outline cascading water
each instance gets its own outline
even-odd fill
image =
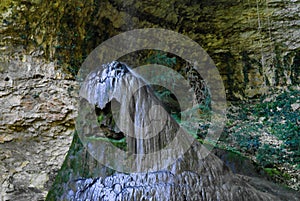
[[[81,106],[90,109],[98,108],[115,121],[114,126],[108,124],[107,118],[103,118],[98,122],[99,128],[94,128],[95,122],[87,123],[78,130],[81,140],[94,158],[109,166],[115,167],[119,172],[97,178],[81,178],[74,181],[69,181],[65,194],[60,198],[64,200],[156,200],[160,201],[169,200],[276,200],[294,200],[290,195],[282,196],[269,189],[263,192],[255,188],[251,179],[233,174],[214,154],[208,154],[205,148],[200,149],[201,145],[191,136],[186,134],[164,109],[164,107],[144,80],[123,63],[114,61],[99,68],[89,74],[81,88],[80,95],[82,99]],[[108,132],[122,132],[126,138],[127,154],[123,154],[115,148],[111,148],[102,138],[106,136],[103,127],[107,127]],[[96,116],[88,112],[77,120],[78,123],[87,122]],[[111,105],[111,113],[107,112],[107,105]],[[101,140],[90,140],[92,135]],[[168,150],[162,153],[161,149]],[[123,161],[119,165],[117,161]],[[153,133],[158,134],[153,137]],[[172,146],[174,142],[177,146]],[[154,123],[155,120],[161,120]]]
[[[152,90],[143,79],[130,69],[124,64],[117,62],[112,62],[105,67],[91,73],[86,80],[83,85],[80,92],[81,97],[85,98],[91,104],[103,110],[107,104],[111,103],[111,105],[118,104],[121,106],[117,109],[111,106],[111,115],[117,126],[126,136],[127,148],[127,155],[123,157],[130,157],[125,164],[131,164],[130,168],[124,170],[128,172],[134,171],[135,172],[154,171],[166,168],[166,164],[170,164],[170,160],[174,161],[183,154],[185,150],[189,149],[189,145],[195,140],[192,136],[186,134],[166,111],[161,103]],[[94,158],[98,159],[102,158],[102,152],[95,152]],[[175,150],[169,144],[176,143],[180,141]],[[99,147],[104,145],[99,145],[91,143],[86,139],[90,146]],[[85,139],[85,131],[79,131],[84,134],[81,138]],[[119,167],[122,171],[125,168]],[[167,149],[173,149],[171,152]],[[111,131],[116,133],[116,130]],[[163,149],[166,151],[161,152]],[[85,127],[86,125],[80,127]]]

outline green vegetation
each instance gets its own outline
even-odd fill
[[[219,143],[219,146],[236,150],[256,162],[259,166],[263,167],[267,174],[275,180],[287,184],[292,177],[298,174],[300,161],[300,130],[299,119],[300,121],[299,109],[291,106],[300,103],[300,91],[293,88],[283,90],[275,90],[263,96],[258,100],[240,103],[233,105],[229,108],[228,119],[224,130],[223,137]],[[294,188],[299,189],[297,186]]]
[[[273,91],[263,96],[259,99],[235,104],[229,107],[226,125],[217,145],[218,148],[234,153],[242,157],[246,157],[250,159],[272,178],[277,182],[292,186],[299,190],[299,186],[292,181],[298,174],[300,169],[300,117],[299,112],[300,108],[295,109],[291,105],[300,103],[300,91],[292,88],[284,90],[278,91]],[[207,108],[201,108],[203,113],[191,121],[179,121],[178,118],[175,118],[189,133],[197,138],[200,143],[204,143],[205,138],[210,124],[211,111]],[[196,127],[198,132],[194,133]]]
[[[275,168],[264,168],[263,170],[272,178],[278,181],[279,182],[285,182],[283,181],[288,180],[292,178],[289,174],[285,173],[283,173],[277,169]]]
[[[145,59],[145,63],[152,64],[156,64],[163,65],[171,67],[174,67],[176,64],[176,57],[169,57],[167,53],[162,51],[154,51]]]
[[[46,198],[47,201],[61,200],[60,197],[65,193],[67,188],[73,188],[73,182],[75,182],[74,178],[79,180],[82,178],[94,178],[98,177],[102,175],[112,175],[115,171],[104,166],[91,156],[84,147],[76,131],[75,130],[72,143],[63,164],[56,177],[54,183],[51,188]]]
[[[83,145],[82,145],[78,136],[77,131],[76,133],[75,131],[73,140],[65,160],[61,168],[61,169],[56,177],[53,185],[47,196],[46,200],[51,201],[57,200],[57,196],[62,194],[64,193],[64,189],[62,185],[67,183],[75,172],[73,171],[78,171],[78,174],[82,176],[88,175],[88,171],[83,167],[82,168],[81,160],[77,160],[75,156],[80,156],[83,150]]]
[[[91,136],[93,137],[87,137],[87,140],[92,141],[102,141],[109,142],[114,146],[125,151],[127,150],[127,146],[126,139],[125,137],[120,139],[116,139],[105,137],[97,137]]]

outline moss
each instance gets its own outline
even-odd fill
[[[61,168],[57,175],[53,184],[52,187],[48,193],[46,200],[50,201],[54,201],[59,199],[60,196],[64,193],[64,189],[63,184],[67,184],[70,181],[72,173],[73,173],[73,169],[78,170],[81,168],[76,164],[76,160],[72,159],[72,156],[76,155],[76,151],[77,152],[83,149],[83,146],[80,141],[77,132],[75,132],[74,135],[70,148]]]
[[[97,118],[97,120],[100,124],[102,122],[104,118],[104,114],[100,114]]]
[[[67,155],[60,170],[59,171],[51,188],[47,196],[46,200],[51,201],[57,200],[61,200],[62,196],[70,186],[68,186],[69,182],[73,182],[77,179],[82,178],[93,178],[98,177],[103,175],[111,175],[114,171],[100,164],[87,152],[85,148],[81,142],[76,130],[73,137],[73,140]]]
[[[243,161],[247,159],[247,157],[243,156],[240,152],[233,150],[227,150],[228,154],[228,159],[235,160],[233,159],[237,159]]]
[[[115,139],[104,137],[89,137],[86,139],[93,141],[103,141],[112,143],[112,145],[116,147],[125,151],[127,150],[127,146],[126,139],[125,137],[121,139]]]
[[[291,179],[291,175],[290,175],[287,173],[283,173],[277,169],[275,168],[264,168],[263,170],[271,177],[277,179],[275,178],[279,179],[278,178],[280,179],[287,180]]]
[[[268,175],[273,176],[277,175],[277,176],[281,175],[280,171],[276,170],[278,169],[272,168],[264,168],[265,171]]]

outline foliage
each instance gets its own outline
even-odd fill
[[[291,178],[291,176],[285,173],[283,173],[277,169],[275,168],[264,168],[264,170],[270,177],[275,178],[278,180],[286,180]]]
[[[90,141],[102,141],[109,142],[114,146],[124,151],[128,150],[127,149],[126,137],[125,139],[125,137],[120,139],[115,139],[107,137],[97,137],[94,136],[86,138]]]
[[[174,67],[176,64],[176,57],[169,57],[166,52],[160,51],[156,51],[150,55],[149,56],[149,57],[145,59],[145,63],[149,63],[153,64],[153,63],[161,65],[169,66],[170,67]]]
[[[268,127],[269,132],[276,137],[285,143],[281,146],[289,151],[290,151],[299,156],[300,152],[300,135],[299,137],[300,130],[299,119],[300,121],[299,110],[292,111],[291,105],[299,100],[300,95],[300,91],[294,90],[289,90],[291,91],[286,91],[280,94],[272,101],[267,102],[267,101],[261,103],[257,105],[253,108],[253,113],[260,117],[265,117],[264,123],[266,127]],[[291,163],[295,163],[300,162],[298,156],[297,160]]]
[[[292,108],[292,104],[299,103],[300,91],[292,88],[283,90],[275,90],[263,96],[259,99],[246,102],[241,102],[230,107],[227,117],[228,118],[221,141],[219,141],[219,146],[225,147],[225,149],[232,149],[238,151],[254,160],[257,164],[265,169],[269,175],[277,181],[284,183],[288,180],[292,181],[293,176],[291,174],[297,175],[297,172],[300,168],[300,120],[299,109]]]
[[[258,151],[256,157],[257,162],[264,167],[274,167],[275,162],[276,163],[278,163],[281,161],[280,158],[281,156],[282,158],[282,153],[280,148],[276,148],[268,144],[264,144]]]
[[[273,163],[280,163],[287,162],[282,153],[289,154],[293,160],[287,161],[292,164],[296,164],[300,162],[298,157],[300,153],[300,141],[299,137],[300,129],[297,123],[299,120],[299,111],[292,111],[291,104],[296,103],[299,99],[300,95],[300,91],[294,90],[289,90],[279,94],[273,94],[271,97],[267,96],[262,96],[258,103],[254,104],[243,104],[237,115],[229,114],[229,119],[227,123],[227,128],[229,127],[230,136],[236,143],[236,147],[246,152],[251,148],[251,152],[258,150],[257,160],[264,165],[268,165],[268,154],[275,155],[279,158],[270,160]],[[259,137],[261,137],[263,133],[271,137],[276,138],[278,142],[282,142],[280,145],[274,146],[267,144],[269,142],[260,142]]]
[[[50,201],[59,199],[58,198],[58,196],[61,196],[64,192],[64,187],[62,184],[69,182],[72,177],[72,174],[78,174],[82,176],[82,177],[87,176],[85,177],[89,176],[88,173],[87,168],[86,170],[84,166],[82,166],[82,161],[80,157],[83,150],[83,146],[76,131],[75,131],[73,140],[65,160],[64,161],[60,170],[55,178],[55,179],[54,183],[47,196],[46,200]],[[76,156],[79,157],[79,160],[76,160]]]

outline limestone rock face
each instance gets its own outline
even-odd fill
[[[186,1],[182,0],[157,1],[151,0],[144,2],[135,0],[125,1],[116,0],[106,1],[95,0],[51,1],[31,0],[27,1],[11,0],[2,0],[0,4],[0,77],[0,101],[1,105],[0,116],[0,144],[1,199],[18,199],[22,197],[26,200],[42,199],[47,192],[55,174],[59,168],[68,149],[74,124],[72,119],[75,109],[72,88],[76,87],[73,81],[67,79],[60,73],[56,74],[58,68],[68,71],[75,75],[84,58],[100,43],[119,33],[136,28],[157,27],[174,30],[188,36],[197,42],[208,52],[215,62],[223,78],[227,91],[228,98],[241,99],[255,97],[271,87],[298,84],[300,79],[299,66],[299,1],[281,0],[258,1],[254,0],[245,1],[223,0]]]
[[[76,85],[74,81],[65,79],[58,72],[54,70],[54,63],[45,61],[29,55],[23,55],[22,58],[12,58],[8,66],[0,73],[0,102],[1,106],[0,115],[0,171],[1,195],[0,200],[39,200],[44,199],[49,189],[52,184],[57,171],[60,167],[69,148],[74,130],[74,121],[73,119],[76,115],[76,103],[75,99],[76,95]]]
[[[102,42],[120,33],[137,28],[145,28],[156,27],[170,29],[186,35],[200,44],[209,54],[215,62],[223,78],[227,91],[228,97],[241,99],[254,97],[263,93],[271,87],[299,84],[300,77],[299,68],[300,53],[299,26],[299,13],[300,5],[299,1],[281,0],[258,1],[254,0],[244,1],[227,0],[207,1],[191,1],[187,2],[183,0],[159,1],[151,0],[146,2],[113,0],[109,1],[89,0],[84,2],[77,0],[71,2],[61,1],[33,1],[13,1],[9,4],[6,0],[0,3],[3,12],[1,19],[1,32],[4,36],[1,40],[2,52],[11,51],[11,44],[24,46],[29,53],[35,54],[40,51],[44,57],[57,60],[63,69],[67,69],[75,75],[83,60],[94,48]]]

